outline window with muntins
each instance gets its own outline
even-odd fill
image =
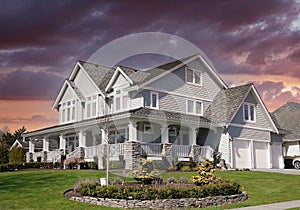
[[[202,115],[203,113],[203,102],[195,100],[187,100],[187,113],[191,114]]]
[[[70,101],[64,102],[61,105],[60,111],[61,115],[61,123],[70,122],[74,121],[75,119],[76,111],[75,104],[75,100]]]
[[[158,109],[158,105],[159,101],[158,103],[159,99],[159,95],[158,92],[151,92],[151,97],[150,101],[151,99],[150,107],[156,109]]]
[[[255,115],[256,117],[255,109],[255,105],[253,104],[248,103],[244,103],[243,110],[244,108],[243,112],[244,110],[243,114],[244,112],[244,121],[256,122],[255,121]]]
[[[190,68],[186,68],[185,75],[186,73],[186,82],[189,83],[200,85],[202,85],[202,76],[201,72]]]
[[[93,95],[95,96],[91,96],[87,97],[86,104],[86,117],[88,118],[95,117],[97,114],[97,95]]]

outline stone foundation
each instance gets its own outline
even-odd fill
[[[248,199],[248,195],[245,193],[240,194],[225,196],[220,196],[201,198],[193,198],[171,199],[167,199],[145,200],[134,200],[118,199],[98,198],[85,196],[81,197],[71,197],[68,199],[80,202],[98,205],[111,207],[118,208],[123,208],[127,209],[138,208],[162,209],[193,208],[203,208],[211,206],[218,206],[235,203],[244,201]]]

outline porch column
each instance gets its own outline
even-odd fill
[[[137,141],[137,134],[136,121],[130,120],[128,125],[129,129],[129,141]]]
[[[59,137],[59,146],[60,144],[59,149],[61,150],[65,150],[66,148],[66,140],[64,136],[63,135],[62,133]]]
[[[34,153],[34,148],[35,146],[33,142],[32,141],[31,139],[29,142],[29,151],[30,153]]]
[[[46,137],[44,137],[43,142],[43,151],[48,152],[49,150],[49,139]]]
[[[189,132],[190,144],[192,145],[196,145],[197,133],[196,128],[192,127],[193,128],[190,128]]]
[[[161,141],[164,145],[164,143],[169,143],[169,129],[167,124],[163,124],[161,128]]]
[[[82,131],[80,131],[78,135],[79,139],[79,147],[86,147],[86,133]]]
[[[254,162],[254,145],[253,140],[250,140],[249,144],[250,154],[251,158],[250,156],[251,164],[251,168],[253,169],[255,165]]]
[[[108,142],[108,133],[104,130],[106,129],[101,128],[103,129],[99,129],[101,130],[101,144],[107,144]]]
[[[268,149],[267,147],[268,151],[268,155],[269,153],[268,157],[269,155],[269,168],[273,168],[272,159],[273,159],[271,150],[272,142],[268,142],[267,145]]]

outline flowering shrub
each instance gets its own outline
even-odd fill
[[[203,162],[199,165],[198,170],[199,175],[197,176],[192,176],[192,182],[197,185],[199,186],[221,182],[223,181],[220,177],[216,177],[214,174],[214,168],[213,164],[209,161],[204,161],[206,162]]]
[[[141,164],[138,170],[133,171],[131,174],[133,178],[137,181],[141,181],[144,184],[150,184],[154,182],[155,182],[155,180],[159,178],[159,174],[157,170],[153,170],[152,160],[147,160],[142,158],[141,160]]]

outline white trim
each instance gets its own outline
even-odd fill
[[[255,104],[247,102],[244,102],[243,105],[243,118],[244,122],[255,123],[256,123],[256,108]],[[248,115],[248,120],[246,119],[245,112],[245,105],[247,105],[248,109],[247,111]],[[251,108],[252,106],[254,110],[252,111],[254,111],[253,116],[253,118],[255,119],[251,120]]]
[[[212,67],[203,59],[201,55],[198,54],[196,55],[172,68],[157,76],[151,79],[140,85],[140,87],[143,87],[164,76],[185,65],[186,65],[192,61],[197,59],[197,58],[201,60],[208,69],[209,70],[211,71],[214,77],[216,77],[217,81],[226,89],[228,88],[227,86],[222,80]]]
[[[279,134],[279,132],[274,122],[270,116],[269,112],[268,111],[260,97],[255,87],[252,85],[252,88],[259,101],[262,106],[263,109],[267,115],[267,116],[269,119],[269,120],[271,123],[276,133]]]
[[[70,88],[73,93],[76,97],[77,99],[81,101],[81,100],[77,94],[72,87],[72,86],[68,80],[69,79],[66,79],[61,89],[60,90],[58,95],[52,107],[53,110],[57,108],[56,107],[58,108],[58,106],[61,101],[61,100],[67,89],[68,88]],[[76,100],[75,98],[74,100]]]
[[[204,105],[203,101],[197,100],[186,98],[186,113],[189,114],[200,116],[202,116],[203,115]],[[198,101],[201,105],[201,113],[196,113],[196,105]],[[190,100],[193,104],[193,108],[192,112],[189,112],[188,107],[188,103]]]
[[[150,94],[150,108],[155,109],[159,109],[159,94],[160,93],[151,91]],[[153,106],[152,99],[153,95],[155,95],[156,101],[156,107]]]
[[[153,134],[153,125],[152,127],[151,123],[147,123],[143,124],[143,130],[145,134]],[[148,130],[146,130],[147,125],[148,127],[149,125],[150,131]]]
[[[246,141],[260,142],[267,143],[271,143],[271,141],[270,140],[266,141],[266,140],[253,139],[243,138],[238,137],[236,138],[237,137],[234,138],[235,140]]]
[[[253,129],[257,130],[268,131],[273,131],[273,130],[265,128],[260,127],[256,127],[247,125],[243,125],[234,123],[230,123],[227,125],[231,126],[245,128]]]
[[[108,84],[105,89],[106,92],[111,88],[117,78],[119,74],[118,75],[119,71],[130,84],[131,85],[133,85],[133,82],[123,70],[118,66],[115,71]]]
[[[171,95],[177,96],[185,98],[193,99],[203,101],[210,102],[214,101],[212,100],[203,98],[199,98],[194,96],[189,96],[174,92],[163,90],[159,88],[155,88],[147,86],[146,87],[145,85],[144,90],[148,90],[158,92],[165,93]]]
[[[199,86],[202,86],[202,74],[203,74],[201,70],[193,69],[195,68],[185,67],[185,82],[188,84]],[[192,79],[193,81],[191,82],[187,81],[187,72],[188,70],[192,71]],[[195,82],[195,77],[196,79],[195,75],[195,71],[196,72],[200,74],[199,76],[200,78],[200,82],[199,84]]]
[[[104,93],[102,93],[102,92],[99,88],[94,82],[91,78],[86,71],[78,61],[78,67],[79,65],[81,70],[82,68],[83,72],[91,82],[91,83],[102,96],[105,97]]]
[[[254,92],[254,94],[259,103],[262,107],[266,114],[269,120],[269,121],[273,127],[273,129],[275,130],[268,130],[271,131],[275,131],[278,135],[279,133],[279,132],[273,121],[270,116],[270,115],[261,99],[253,84],[252,84],[248,91],[245,95],[242,101],[242,102],[236,110],[235,112],[229,121],[230,122],[232,121],[237,114],[243,104],[244,104],[245,100],[251,91],[252,89]]]

